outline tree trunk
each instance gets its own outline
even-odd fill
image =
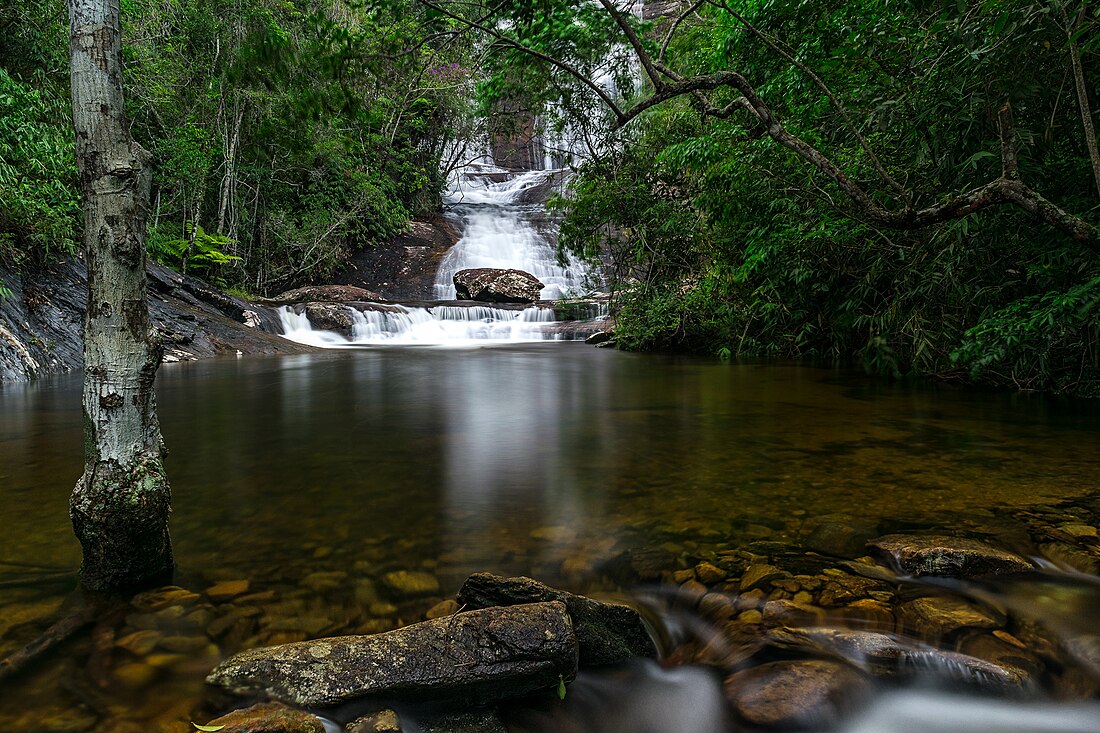
[[[91,589],[121,588],[157,581],[172,573],[173,560],[168,529],[170,490],[162,462],[164,448],[155,409],[153,382],[160,360],[160,348],[153,335],[146,301],[145,238],[151,178],[148,153],[131,139],[124,115],[122,86],[119,0],[69,0],[72,99],[77,161],[84,210],[84,249],[88,275],[87,309],[84,322],[84,371],[85,469],[71,496],[70,515],[83,551],[82,582]]]
[[[1065,27],[1078,100],[1083,129],[1098,194],[1100,194],[1100,154],[1098,150],[1082,62],[1078,45],[1074,37],[1075,32],[1082,18],[1079,13],[1075,22],[1071,24],[1063,3],[1061,7],[1061,13]]]

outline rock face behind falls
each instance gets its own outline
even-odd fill
[[[508,303],[530,303],[538,300],[544,285],[537,277],[525,271],[513,269],[474,268],[457,271],[452,278],[456,291],[456,297],[463,300],[473,300],[483,302]]]
[[[367,697],[391,700],[456,700],[476,704],[525,695],[541,689],[554,689],[562,680],[571,681],[577,670],[578,644],[565,604],[557,601],[471,611],[411,625],[384,634],[327,638],[251,650],[237,654],[215,667],[206,681],[238,695],[260,695],[303,707],[328,707]]]

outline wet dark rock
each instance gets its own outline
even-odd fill
[[[1022,557],[979,541],[964,538],[945,536],[902,535],[895,534],[881,537],[869,542],[868,546],[894,561],[902,572],[915,576],[969,577],[1027,571],[1033,569],[1032,565]]]
[[[1032,673],[1021,665],[991,661],[968,654],[940,650],[910,641],[901,640],[891,635],[859,630],[824,628],[787,628],[770,629],[765,640],[769,645],[780,649],[831,655],[858,666],[876,677],[927,677],[964,684],[981,690],[1001,692],[1017,691],[1030,682]]]
[[[568,169],[546,171],[544,179],[521,190],[517,195],[514,202],[521,205],[544,205],[555,192],[560,192],[569,178],[572,174]]]
[[[513,269],[483,268],[474,268],[459,271],[452,276],[458,299],[497,303],[531,303],[537,301],[544,286],[535,276],[524,271]]]
[[[358,287],[389,300],[402,302],[435,298],[434,283],[440,260],[459,239],[458,222],[454,217],[442,214],[411,222],[406,231],[387,241],[377,242],[352,253],[346,264],[330,278],[327,282]]]
[[[507,733],[507,729],[495,711],[490,709],[481,710],[465,711],[439,715],[420,721],[420,732],[425,733]]]
[[[376,301],[385,299],[379,294],[363,288],[350,285],[310,285],[281,293],[269,299],[273,302],[280,303],[294,303],[324,301],[331,302]]]
[[[620,585],[626,586],[659,581],[677,567],[676,557],[668,550],[656,547],[627,550],[602,564],[598,569]]]
[[[279,703],[268,702],[235,711],[210,721],[207,725],[212,727],[223,726],[220,733],[324,733],[324,727],[320,719],[304,711],[295,709]]]
[[[562,678],[570,681],[576,672],[577,639],[564,603],[551,602],[481,609],[427,621],[378,635],[337,637],[244,651],[219,664],[207,678],[207,682],[239,695],[263,695],[300,706],[330,706],[365,697],[420,701],[457,699],[476,704],[528,694],[537,690],[555,688]]]
[[[871,692],[871,681],[857,669],[844,663],[825,660],[799,660],[771,662],[738,672],[727,678],[724,684],[725,693],[738,716],[753,725],[777,728],[820,729],[836,723],[847,710],[856,705]]]
[[[612,331],[600,330],[593,333],[585,339],[585,344],[597,345],[609,342],[615,337]]]
[[[322,330],[334,332],[350,339],[352,335],[354,320],[351,308],[343,304],[330,302],[309,302],[304,305],[304,312],[309,321],[312,328],[316,330]]]
[[[641,618],[636,611],[626,605],[598,602],[585,597],[558,590],[527,577],[505,578],[487,573],[470,575],[460,590],[456,599],[460,606],[468,608],[481,608],[547,601],[559,601],[565,604],[572,619],[579,648],[579,663],[583,668],[618,664],[635,657],[656,657],[657,651]]]
[[[279,337],[281,330],[277,316],[269,309],[229,295],[195,278],[182,275],[160,265],[150,264],[147,269],[149,287],[148,300],[152,321],[165,348],[165,362],[213,357],[218,355],[304,353],[313,349]],[[3,275],[0,283],[12,291],[12,296],[0,299],[0,382],[27,379],[81,368],[82,360],[82,322],[85,305],[86,273],[83,263],[70,259],[21,276]]]

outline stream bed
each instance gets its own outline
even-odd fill
[[[143,597],[0,688],[0,731],[181,731],[215,713],[204,700],[203,677],[217,661],[242,648],[343,633],[371,633],[414,622],[453,596],[465,577],[475,571],[528,575],[575,592],[633,598],[649,608],[667,643],[676,646],[678,605],[652,601],[673,594],[697,565],[746,551],[758,558],[809,557],[815,569],[864,555],[863,542],[887,532],[961,534],[982,539],[1063,573],[1093,579],[1100,556],[1096,527],[1100,516],[1100,405],[1032,396],[885,383],[851,372],[802,366],[736,363],[616,352],[572,343],[549,342],[465,349],[386,348],[290,357],[229,359],[164,365],[156,387],[174,495],[172,529],[179,568],[174,592]],[[81,469],[80,381],[76,375],[2,387],[0,405],[0,657],[31,641],[72,601],[79,550],[67,518],[68,495]],[[1052,633],[1075,635],[1100,627],[1100,607],[1088,580],[1058,595],[1042,584],[993,590],[1000,605],[1075,619]],[[1100,689],[1090,675],[1060,661],[1045,674],[1041,698],[1073,712]],[[620,730],[582,705],[640,687],[635,679],[609,693],[607,679],[577,683],[571,702],[588,724],[556,722],[542,730]],[[989,730],[1085,731],[1049,716],[1055,727]]]

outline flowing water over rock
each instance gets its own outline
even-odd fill
[[[335,306],[344,311],[342,328],[333,330],[331,324],[317,323],[305,307],[282,306],[278,309],[285,337],[301,343],[328,348],[379,345],[430,345],[463,346],[549,340],[583,339],[597,329],[578,329],[560,322],[551,301],[577,297],[599,284],[594,272],[584,263],[572,256],[560,263],[556,252],[554,227],[543,205],[549,188],[564,177],[564,170],[512,173],[491,165],[471,165],[455,177],[453,187],[445,199],[448,208],[462,223],[462,236],[440,261],[434,288],[439,303],[395,304],[373,307],[347,305]],[[454,302],[457,293],[452,279],[456,272],[474,268],[516,269],[530,273],[543,282],[539,305],[519,309]],[[596,303],[573,304],[568,307],[573,313],[584,312],[589,319],[606,315],[606,304]]]
[[[591,274],[583,263],[570,256],[564,264],[558,262],[554,233],[541,204],[523,204],[524,193],[552,179],[558,171],[532,171],[516,175],[473,169],[460,176],[445,200],[462,218],[465,224],[462,237],[443,259],[436,280],[436,294],[442,301],[456,297],[452,277],[457,271],[474,268],[520,269],[534,275],[545,285],[540,298],[550,300],[581,294]]]

